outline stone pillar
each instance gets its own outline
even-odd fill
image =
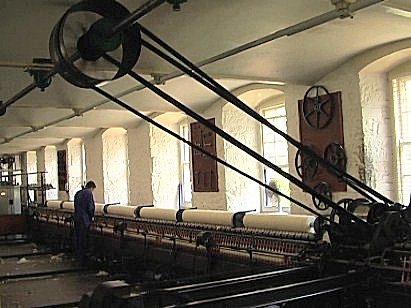
[[[80,190],[83,183],[83,164],[82,139],[78,138],[72,138],[67,144],[67,167],[68,173],[69,193],[69,197],[72,201],[75,193]]]
[[[21,203],[23,204],[27,204],[28,201],[27,196],[27,190],[28,180],[26,175],[24,174],[27,174],[27,153],[25,152],[20,154],[20,162],[21,174],[23,174],[21,177],[21,186],[22,184],[21,191]]]
[[[394,199],[396,196],[395,186],[396,187],[395,157],[392,150],[392,145],[395,143],[393,134],[394,130],[394,123],[392,115],[392,102],[387,98],[388,81],[387,74],[383,73],[375,74],[360,74],[360,79],[361,101],[363,113],[364,145],[364,179],[367,184],[389,198]],[[410,198],[407,196],[406,201]]]
[[[180,166],[179,151],[179,141],[172,136],[153,126],[152,125],[150,135],[151,135],[150,142],[152,162],[152,182],[153,204],[156,206],[164,208],[178,208],[178,186],[180,182],[179,171]],[[172,125],[168,124],[168,128],[178,133],[178,125]]]
[[[45,176],[45,180],[46,184],[51,184],[53,188],[52,189],[48,189],[46,193],[47,196],[47,200],[51,200],[59,198],[58,197],[58,181],[57,158],[57,151],[55,146],[48,146],[44,148],[45,168],[46,173]]]
[[[97,187],[94,191],[94,197],[96,202],[100,203],[104,203],[104,192],[103,169],[103,149],[102,136],[101,131],[95,135],[87,137],[84,140],[85,157],[86,171],[86,181],[93,180]]]
[[[129,170],[130,204],[135,205],[153,204],[152,173],[152,159],[150,145],[150,124],[146,122],[142,122],[137,128],[128,129],[128,148]]]
[[[225,172],[226,180],[227,210],[231,211],[250,210],[260,210],[261,198],[260,188],[258,184],[230,169],[226,168]],[[226,104],[223,109],[223,129],[238,140],[245,144],[253,150],[257,152],[261,152],[261,146],[260,127],[259,123],[243,112],[231,104]],[[255,178],[260,179],[262,174],[261,164],[259,162],[230,143],[225,140],[224,145],[225,157],[226,161]]]
[[[45,174],[46,169],[45,166],[45,147],[42,147],[36,150],[37,173],[37,182],[39,189],[41,186],[41,189],[36,190],[37,194],[37,199],[39,203],[45,204],[46,200],[46,197],[45,190],[42,189],[45,188],[46,181]]]

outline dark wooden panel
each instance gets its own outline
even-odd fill
[[[324,157],[324,150],[332,143],[336,143],[344,147],[344,137],[343,124],[342,107],[341,92],[335,92],[330,94],[334,107],[333,115],[328,125],[323,128],[316,128],[309,126],[303,116],[302,108],[303,100],[298,101],[299,113],[300,135],[301,143],[312,147],[318,155]],[[319,165],[317,173],[311,178],[303,175],[303,181],[312,188],[321,182],[326,182],[330,185],[331,191],[347,191],[347,185],[332,174],[328,172],[324,166]],[[320,99],[325,97],[320,95]]]
[[[218,175],[217,162],[199,151],[192,149],[192,159],[193,181],[193,188],[195,192],[218,192]],[[217,155],[216,148],[216,134],[212,131],[200,123],[196,122],[190,124],[191,136],[191,141],[198,146],[199,146],[211,154]],[[207,120],[211,123],[215,125],[215,118]]]
[[[65,191],[67,186],[67,165],[66,150],[59,150],[58,152],[57,150],[57,154],[58,174],[58,179],[59,191]]]
[[[22,234],[26,232],[27,230],[27,217],[24,215],[1,215],[0,218],[0,235]]]

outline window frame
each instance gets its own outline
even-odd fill
[[[181,205],[183,208],[192,206],[193,185],[193,181],[191,165],[191,159],[192,161],[191,152],[191,146],[184,142],[180,140],[180,148],[179,146],[180,155],[179,159],[180,163],[180,174],[181,196]],[[186,140],[190,140],[190,124],[186,121],[184,121],[179,124],[179,135]],[[187,170],[188,165],[190,184],[185,183],[185,170]],[[186,187],[189,186],[190,196],[191,197],[187,198],[187,191]],[[186,160],[186,155],[188,155],[188,160]]]
[[[402,114],[401,107],[402,104],[408,104],[409,112],[411,114],[411,78],[411,74],[403,74],[392,78],[391,79],[391,84],[393,108],[394,134],[395,137],[394,142],[394,148],[396,172],[397,200],[407,206],[410,202],[411,189],[404,190],[405,184],[404,177],[411,177],[411,171],[409,174],[405,174],[405,168],[403,164],[403,158],[404,147],[411,146],[411,135],[408,140],[404,140],[403,135],[404,128],[402,127],[401,114]],[[410,93],[407,94],[406,85],[408,81],[410,85],[409,87]],[[408,101],[407,96],[410,98]],[[411,152],[410,154],[410,160],[411,158]]]
[[[285,101],[283,95],[280,98],[270,102],[269,104],[265,104],[259,107],[259,112],[265,119],[270,120],[268,119],[285,118],[285,123],[286,129],[287,131],[287,113]],[[278,207],[272,205],[267,207],[267,191],[263,187],[261,193],[261,197],[260,212],[273,212],[289,214],[290,212],[291,206],[290,202],[282,197],[280,197]],[[272,142],[264,142],[264,126],[266,125],[260,124],[260,130],[261,150],[262,156],[271,161],[265,154],[265,145]],[[289,158],[289,150],[287,141],[283,140],[286,144],[286,151],[287,155],[286,159],[287,163],[283,165],[278,165],[281,169],[286,170],[288,173],[290,169]],[[284,108],[284,114],[279,116],[266,116],[267,112],[273,110],[280,108]],[[266,166],[262,166],[262,181],[268,184],[269,182],[267,178],[266,171],[268,169]],[[286,192],[290,197],[291,190],[288,182],[288,191]],[[283,138],[274,132],[271,132],[280,138]],[[274,144],[276,143],[275,138],[273,143]]]

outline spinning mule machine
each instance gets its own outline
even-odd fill
[[[309,215],[276,215],[191,209],[162,209],[151,206],[133,206],[113,204],[97,204],[95,219],[91,228],[95,258],[106,260],[136,254],[151,258],[164,256],[178,263],[204,269],[210,278],[193,278],[189,281],[169,279],[157,284],[150,284],[114,281],[98,286],[93,293],[82,297],[82,307],[150,307],[154,306],[239,307],[281,307],[382,307],[389,304],[405,308],[410,299],[411,209],[389,199],[347,172],[341,123],[335,121],[341,113],[341,93],[330,93],[322,86],[312,86],[299,104],[301,142],[295,139],[279,129],[201,70],[199,65],[194,64],[149,30],[138,23],[138,19],[166,1],[153,0],[131,13],[122,5],[112,0],[89,0],[73,5],[55,25],[50,38],[50,52],[54,65],[43,79],[59,74],[67,81],[78,87],[94,91],[186,144],[204,156],[234,171],[305,210]],[[178,69],[178,74],[186,74],[284,139],[297,149],[295,165],[299,178],[283,170],[246,145],[158,87],[154,81],[149,81],[133,70],[143,48],[161,58]],[[314,207],[289,196],[227,162],[205,147],[186,139],[132,107],[123,100],[99,87],[100,83],[120,78],[126,75],[182,111],[203,126],[274,171],[305,192],[312,196]],[[74,209],[73,202],[57,200],[32,209],[32,230],[34,238],[44,238],[59,245],[69,245],[73,230],[72,214]],[[262,272],[237,275],[217,275],[225,269],[248,269],[259,265],[271,268]],[[331,191],[344,191],[348,186],[358,194],[359,198],[333,201]],[[5,113],[5,109],[37,86],[32,84],[0,107]],[[336,136],[324,131],[333,125],[337,126]],[[169,1],[177,10],[184,1]],[[202,256],[195,265],[192,256]],[[330,136],[328,141],[314,134]]]

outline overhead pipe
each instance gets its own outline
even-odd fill
[[[108,33],[109,37],[115,34],[123,31],[137,22],[137,20],[165,2],[165,0],[150,0],[148,1],[133,12],[126,18],[122,21],[113,27]]]
[[[376,201],[372,197],[365,192],[366,191],[387,203],[393,203],[392,201],[360,181],[346,172],[342,171],[330,164],[323,158],[309,148],[302,144],[298,141],[276,127],[266,119],[235,96],[217,82],[179,53],[144,27],[141,27],[142,32],[157,44],[177,59],[183,63],[180,63],[157,48],[150,43],[143,39],[141,44],[169,63],[181,70],[218,95],[234,105],[259,122],[263,124],[284,138],[295,147],[302,150],[319,161],[323,165],[336,176],[342,179],[352,188],[372,201]]]
[[[289,36],[323,24],[334,19],[341,18],[341,11],[334,10],[309,19],[289,27],[280,30],[256,40],[249,42],[227,51],[195,63],[198,68],[224,59],[258,46],[285,36]],[[384,1],[385,0],[362,0],[350,5],[350,11],[352,13]],[[157,79],[150,80],[151,83],[164,83],[168,81],[184,75],[184,72],[178,70]],[[30,85],[17,94],[11,99],[5,102],[5,105],[9,106],[29,93],[36,88]],[[116,94],[115,97],[120,98],[131,93],[143,90],[146,86],[140,85]],[[91,105],[83,110],[83,113],[110,102],[111,101],[107,99]],[[8,139],[13,139],[31,133],[31,131],[24,132]],[[64,117],[59,122],[67,120]],[[45,126],[51,126],[48,122]],[[0,144],[7,143],[3,141]],[[0,109],[4,108],[0,105]],[[146,4],[153,1],[148,1]]]
[[[307,30],[336,19],[346,17],[341,10],[336,9],[309,19],[278,31],[258,39],[239,46],[215,56],[194,64],[198,67],[201,67],[232,56],[261,45],[285,36],[290,36]],[[360,10],[384,1],[385,0],[361,0],[354,3],[349,6],[349,12],[353,13]],[[176,77],[183,75],[180,71],[173,74]],[[180,74],[182,75],[175,75]]]

